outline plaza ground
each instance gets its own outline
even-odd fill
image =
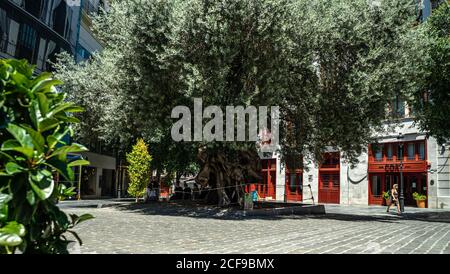
[[[427,209],[407,208],[403,216],[385,212],[385,207],[326,205],[326,215],[290,216],[243,217],[236,211],[203,206],[198,207],[175,204],[134,204],[128,201],[97,200],[93,201],[71,201],[60,203],[61,208],[67,213],[92,213],[97,218],[82,223],[75,229],[83,240],[83,245],[71,245],[70,253],[213,253],[217,254],[232,253],[387,253],[421,253],[450,254],[450,211]]]

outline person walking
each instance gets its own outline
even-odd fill
[[[390,208],[393,204],[397,207],[397,214],[399,215],[401,214],[399,201],[398,198],[398,184],[394,184],[392,190],[391,188],[390,199],[390,203],[387,208],[387,212],[389,212]]]

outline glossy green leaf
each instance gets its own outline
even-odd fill
[[[54,159],[48,159],[44,164],[56,170],[57,171],[63,176],[65,180],[69,181],[73,181],[74,179],[74,174],[72,168],[68,166],[65,162],[61,161],[56,158],[52,158]]]
[[[8,217],[8,202],[12,200],[12,195],[7,194],[3,193],[0,193],[0,222],[4,222]]]
[[[52,74],[48,72],[44,72],[41,74],[33,80],[31,84],[32,84],[33,88],[32,87],[32,92],[33,92],[37,91],[35,90],[41,87],[41,85],[48,81],[52,76]]]
[[[45,143],[44,137],[38,132],[30,127],[25,125],[21,125],[22,129],[23,127],[31,137],[35,148],[37,149],[39,153],[43,153],[44,149]]]
[[[45,118],[41,121],[38,121],[38,131],[40,132],[44,132],[50,129],[54,128],[59,125],[60,121],[58,119],[54,118]]]
[[[25,228],[22,224],[17,223],[16,221],[12,221],[12,222],[7,223],[4,227],[0,228],[0,245],[7,246],[17,246],[21,244],[22,242],[22,238],[25,234],[26,233]]]
[[[51,117],[61,112],[65,112],[69,110],[75,110],[71,112],[83,111],[83,108],[76,106],[71,102],[67,102],[69,103],[64,103],[59,105],[51,110],[48,114],[48,117]]]
[[[70,167],[79,166],[85,166],[90,164],[90,162],[86,160],[76,160],[71,162],[67,165]]]
[[[24,171],[25,169],[19,165],[14,162],[8,162],[5,166],[6,173],[11,175],[14,174],[20,173]]]
[[[46,93],[47,92],[51,92],[52,87],[54,86],[63,84],[63,82],[58,80],[47,80],[43,81],[33,88],[33,91],[36,92],[42,92]]]
[[[71,214],[69,215],[74,225],[85,221],[91,219],[96,218],[93,215],[89,214],[84,214],[80,216],[79,216],[75,214]]]
[[[44,200],[51,196],[52,193],[54,188],[54,182],[51,173],[45,170],[41,171],[39,171],[35,174],[31,174],[29,177],[29,182],[34,192],[35,192],[39,199]]]
[[[14,124],[10,123],[7,128],[8,132],[10,132],[14,137],[21,145],[22,146],[28,148],[34,148],[33,143],[33,141],[31,137],[26,131],[25,129],[21,127]]]
[[[87,148],[79,144],[73,143],[71,145],[67,146],[63,146],[55,150],[49,157],[49,158],[58,157],[59,160],[62,161],[66,161],[67,154],[69,153],[73,153],[87,151]]]
[[[31,190],[27,191],[27,193],[26,198],[28,202],[32,207],[35,203],[35,195],[33,191],[34,190]]]
[[[54,148],[57,143],[64,143],[60,141],[68,134],[69,134],[71,128],[69,127],[65,128],[65,130],[61,131],[60,130],[58,127],[53,134],[48,136],[47,139],[47,143],[49,150]]]
[[[21,153],[27,157],[29,159],[31,159],[33,156],[34,150],[31,148],[22,147],[18,141],[12,139],[5,141],[2,145],[1,150],[4,151],[15,151]]]
[[[0,193],[0,206],[2,206],[4,204],[8,203],[12,198],[12,196],[10,194]]]
[[[42,93],[36,93],[36,97],[39,104],[39,108],[41,112],[41,115],[45,117],[47,114],[49,110],[49,101],[46,95]]]

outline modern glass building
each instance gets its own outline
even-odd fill
[[[52,70],[47,60],[54,61],[57,53],[64,51],[74,54],[78,41],[80,16],[81,6],[76,4],[77,1],[63,0],[2,0],[0,3],[0,58],[6,58],[27,59],[30,63],[35,64],[38,71]]]

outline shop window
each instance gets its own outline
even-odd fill
[[[422,143],[419,143],[418,150],[419,160],[425,160],[425,146],[424,142],[420,142]]]
[[[414,160],[415,158],[415,144],[413,143],[408,143],[407,146],[407,159],[410,160]]]
[[[291,192],[295,192],[297,190],[296,177],[297,177],[295,173],[294,174],[290,174],[289,179],[289,189]]]
[[[382,193],[381,177],[378,175],[374,175],[372,176],[371,185],[371,189],[372,195],[377,196],[382,194],[381,191]]]
[[[373,146],[372,144],[373,152],[373,153],[375,161],[382,161],[383,155],[383,145],[379,144],[374,144]]]
[[[392,144],[388,144],[387,146],[386,144],[386,156],[387,160],[392,160],[393,158],[393,148]]]

